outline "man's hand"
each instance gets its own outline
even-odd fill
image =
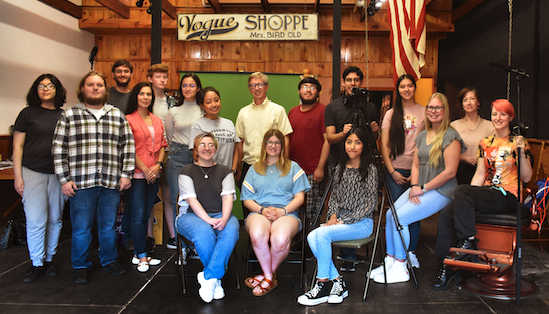
[[[62,185],[62,193],[67,196],[69,197],[73,197],[75,194],[76,189],[77,191],[77,187],[76,184],[72,181],[68,181],[68,182]]]
[[[120,180],[120,187],[119,191],[123,191],[129,189],[131,186],[131,181],[130,179],[121,177]]]

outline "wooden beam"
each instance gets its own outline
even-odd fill
[[[209,2],[213,9],[215,13],[222,13],[222,8],[220,3],[219,0],[209,0]]]
[[[483,0],[466,0],[466,1],[452,12],[452,22],[454,23],[465,15],[479,5],[485,1]]]
[[[445,21],[430,14],[426,14],[427,29],[428,31],[447,32],[453,32],[454,30],[454,25],[453,23],[449,23]]]
[[[124,4],[117,0],[95,0],[99,3],[125,18],[128,19],[130,18],[130,10],[128,6]]]
[[[58,10],[68,14],[76,18],[81,19],[82,17],[82,8],[67,0],[38,0]]]
[[[320,5],[320,0],[316,0],[315,3],[314,8],[314,12],[317,12],[318,14],[319,3]]]
[[[175,7],[167,0],[163,0],[162,5],[162,10],[169,16],[173,19],[177,19],[177,12]]]
[[[264,12],[266,13],[270,13],[271,11],[270,6],[268,0],[261,0],[262,7]]]

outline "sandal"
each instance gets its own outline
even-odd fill
[[[262,279],[264,280],[257,286],[261,289],[259,293],[252,292],[254,296],[259,296],[257,297],[263,296],[269,293],[270,291],[278,286],[278,282],[274,277],[272,281],[266,278]],[[263,287],[261,284],[264,282],[265,282],[269,285],[267,287]]]
[[[259,280],[258,277],[263,277],[264,279],[265,275],[263,274],[258,274],[258,275],[246,278],[244,282],[247,287],[251,289],[255,288],[256,286],[260,284],[262,280]]]

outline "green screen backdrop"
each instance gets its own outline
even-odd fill
[[[194,72],[200,79],[203,88],[208,86],[212,86],[220,92],[222,109],[219,116],[229,119],[235,123],[239,110],[253,101],[253,98],[247,86],[248,78],[251,72]],[[289,74],[267,73],[269,81],[269,88],[266,96],[272,101],[284,107],[287,114],[290,109],[298,105],[299,103],[298,83],[300,82],[300,75],[296,74]],[[233,207],[233,213],[237,218],[242,220],[244,218],[240,201],[235,201]],[[180,80],[183,75],[188,72],[180,72]],[[241,195],[237,188],[237,197]]]

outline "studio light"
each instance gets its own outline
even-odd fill
[[[144,0],[139,0],[136,2],[136,6],[138,7],[142,7],[144,3]]]

